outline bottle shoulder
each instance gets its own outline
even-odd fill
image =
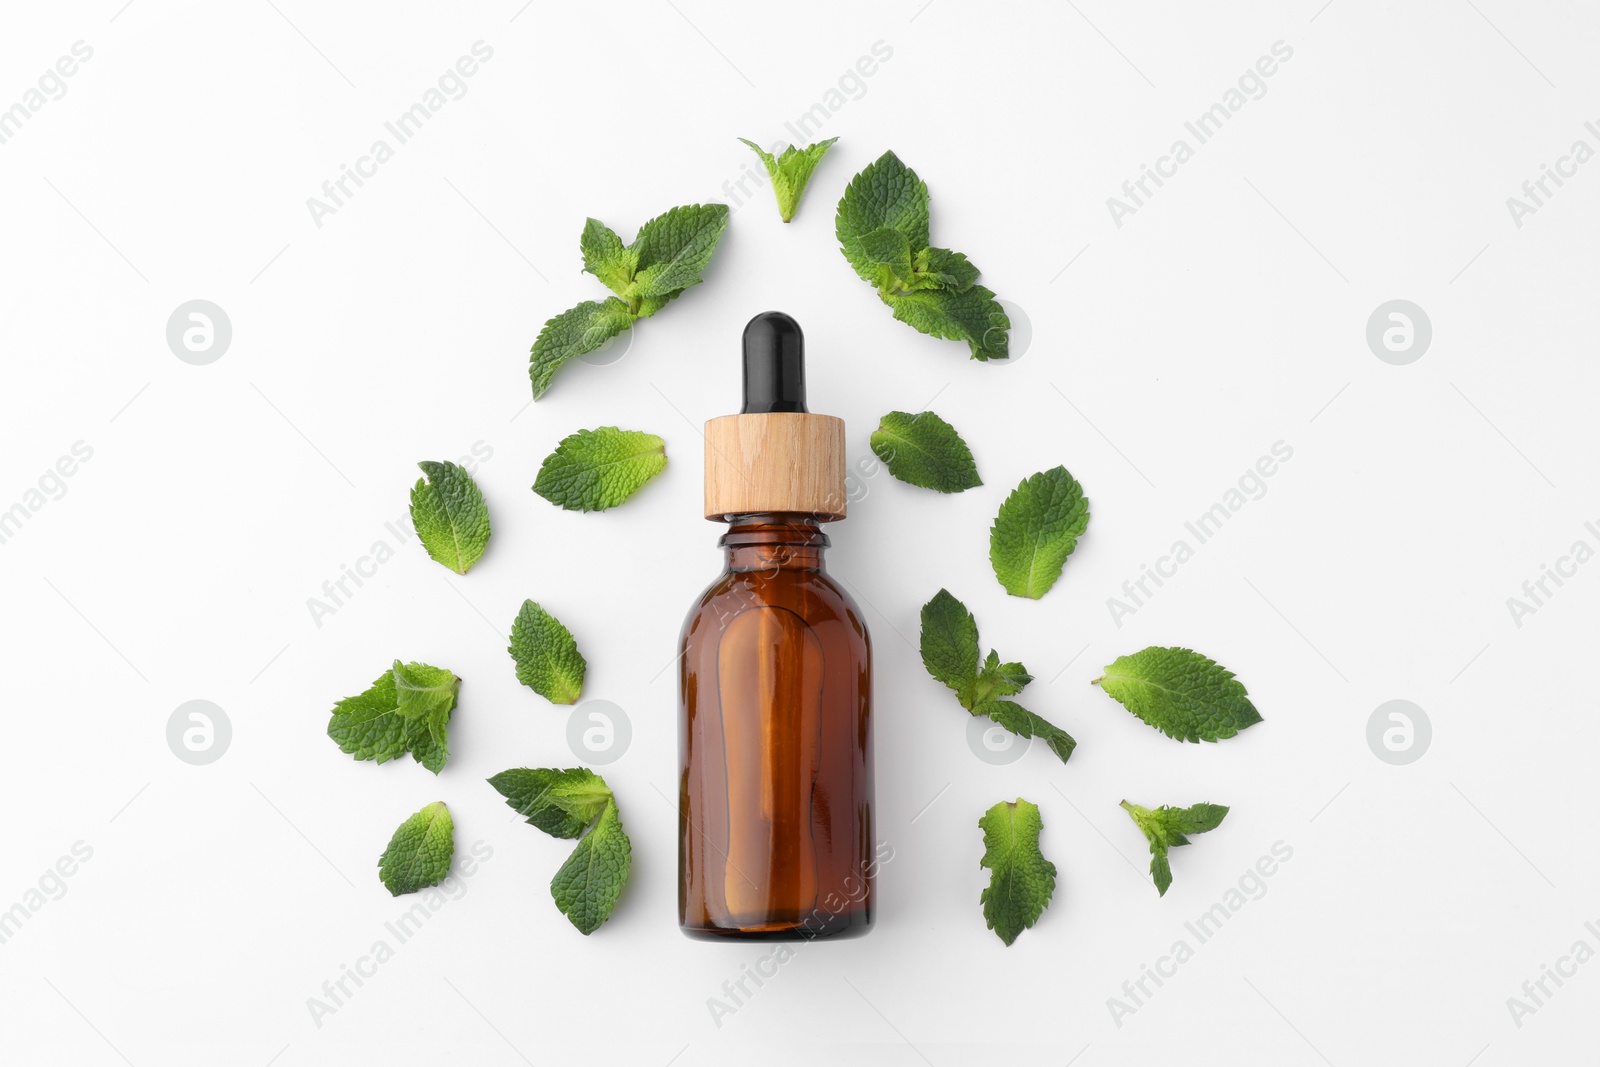
[[[716,621],[718,629],[734,616],[745,610],[762,607],[775,607],[793,611],[808,623],[817,625],[833,621],[842,622],[868,640],[867,630],[859,608],[845,588],[823,570],[775,569],[770,570],[724,571],[711,582],[688,612],[683,629],[684,638],[701,629],[704,621]]]

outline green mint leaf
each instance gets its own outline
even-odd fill
[[[403,664],[398,658],[392,665],[395,682],[396,706],[401,715],[409,719],[415,719],[449,713],[454,707],[460,680],[451,671],[419,663]]]
[[[1048,592],[1060,575],[1065,562],[1086,529],[1089,519],[1089,507],[1081,487],[1063,465],[1024,479],[1002,505],[991,530],[990,559],[998,581],[1011,595],[1038,599]]]
[[[489,516],[483,495],[469,473],[456,463],[423,461],[418,464],[427,477],[418,480],[411,492],[411,517],[421,542],[431,558],[460,574],[465,574],[484,553],[490,536]]]
[[[978,823],[983,833],[985,851],[979,865],[992,871],[990,884],[979,896],[987,926],[1009,947],[1023,930],[1033,926],[1050,902],[1056,884],[1056,868],[1041,852],[1039,845],[1042,822],[1038,806],[1018,797],[1015,802],[1001,801],[988,810]]]
[[[925,277],[933,283],[932,287],[946,289],[959,293],[965,292],[975,284],[979,275],[978,268],[972,264],[964,254],[941,248],[927,248],[918,254],[914,266],[914,272]]]
[[[1002,727],[1022,737],[1040,737],[1064,763],[1070,756],[1076,743],[1069,734],[1012,701],[998,698],[1018,694],[1034,679],[1020,663],[1002,661],[993,649],[980,664],[977,622],[963,604],[942,588],[922,609],[921,652],[923,662],[930,675],[954,691],[961,706],[973,714],[988,717]]]
[[[594,824],[582,838],[551,881],[551,893],[559,910],[586,936],[598,929],[610,916],[629,876],[631,864],[631,844],[622,826],[619,812],[614,800],[608,799]]]
[[[393,896],[416,892],[420,889],[439,884],[448,875],[454,851],[453,820],[443,801],[428,805],[406,820],[395,832],[379,861],[380,879]]]
[[[440,772],[448,759],[448,743],[446,732],[449,720],[449,713],[413,720],[406,720],[405,743],[415,760],[436,775]]]
[[[895,317],[923,333],[940,338],[967,341],[972,359],[1008,359],[1010,320],[992,291],[976,283],[978,271],[964,255],[929,245],[929,200],[926,185],[890,151],[853,178],[838,206],[835,230],[845,257],[857,274],[879,289],[880,298],[892,308]],[[901,245],[883,232],[886,228],[904,236],[910,260],[903,258]]]
[[[895,478],[913,485],[945,493],[954,493],[982,485],[970,450],[951,425],[931,411],[923,411],[914,415],[892,410],[881,419],[879,428],[871,434],[870,446]]]
[[[748,139],[738,138],[756,153],[762,162],[772,183],[783,223],[789,223],[796,213],[800,199],[816,167],[826,152],[839,138],[835,137],[797,150],[792,144],[776,157]]]
[[[629,299],[666,297],[698,284],[727,226],[729,214],[726,204],[678,206],[644,223],[629,250],[634,255],[637,265],[629,291],[625,294]],[[641,317],[647,317],[666,302],[647,309],[642,304],[635,309]]]
[[[1219,826],[1230,809],[1226,806],[1209,803],[1199,803],[1186,808],[1163,807],[1151,809],[1123,800],[1121,804],[1147,839],[1152,857],[1150,870],[1159,894],[1163,896],[1173,881],[1167,853],[1169,848],[1190,844],[1186,835],[1206,832]]]
[[[574,638],[564,625],[530,599],[524,601],[513,626],[509,651],[515,661],[517,679],[554,704],[569,705],[575,703],[581,692],[587,663],[578,651]]]
[[[943,588],[921,609],[920,650],[924,665],[932,677],[954,691],[960,704],[971,712],[979,705],[994,698],[1019,693],[1033,678],[1019,662],[1002,663],[994,650],[980,663],[977,622],[963,604]]]
[[[877,283],[882,291],[911,284],[913,274],[911,246],[904,234],[895,228],[885,226],[862,235],[860,239],[860,250],[877,268]]]
[[[408,751],[406,721],[398,710],[394,676],[392,670],[386,672],[361,694],[340,700],[335,706],[327,732],[343,751],[359,760],[373,760],[380,763],[403,756]]]
[[[644,224],[633,243],[624,247],[616,233],[595,218],[588,219],[580,239],[584,268],[619,295],[603,301],[585,301],[547,321],[531,349],[530,372],[535,401],[545,395],[556,372],[571,358],[592,351],[632,326],[636,318],[649,317],[699,281],[727,225],[728,209],[724,204],[678,206]]]
[[[520,768],[503,771],[487,780],[526,821],[554,837],[566,839],[577,839],[611,799],[612,794],[602,778],[586,768],[558,769],[534,769]]]
[[[1044,740],[1053,753],[1063,762],[1067,762],[1077,743],[1072,736],[1039,716],[1009,700],[986,700],[975,705],[972,710],[974,714],[986,716],[1007,730],[1022,737],[1038,737]]]
[[[577,845],[551,882],[551,893],[560,911],[586,936],[608,920],[630,872],[632,847],[623,829],[614,796],[602,778],[585,768],[522,768],[503,771],[488,780],[506,799],[507,803],[533,825],[557,838],[579,838]]]
[[[616,427],[601,427],[593,430],[581,430],[563,439],[542,464],[532,488],[534,492],[566,510],[599,511],[620,505],[665,468],[667,461],[662,438],[648,433],[621,430]]]
[[[587,219],[579,242],[584,262],[583,270],[593,275],[619,296],[625,296],[632,282],[637,264],[635,253],[624,246],[619,236],[602,222],[591,217]]]
[[[1180,741],[1196,742],[1226,739],[1263,719],[1248,698],[1246,689],[1233,673],[1202,654],[1186,648],[1152,646],[1130,655],[1121,656],[1105,668],[1105,675],[1091,683],[1097,685],[1145,723]]]
[[[861,277],[875,286],[882,286],[880,266],[862,247],[862,237],[886,227],[899,231],[912,249],[925,249],[929,244],[929,197],[926,185],[890,150],[862,171],[851,181],[839,203],[836,215],[836,236],[846,259]]]
[[[971,358],[983,361],[1008,358],[1008,342],[1009,318],[990,290],[980,285],[974,285],[962,292],[944,289],[924,289],[910,292],[881,294],[881,298],[893,309],[894,317],[922,333],[944,339],[968,341]]]
[[[532,346],[530,362],[530,376],[535,400],[541,398],[547,391],[555,374],[569,359],[597,349],[607,341],[630,328],[635,317],[626,303],[614,296],[603,301],[585,301],[547,321]]]
[[[363,693],[337,701],[326,732],[344,751],[359,760],[371,760],[380,763],[403,756],[409,751],[417,761],[437,775],[448,758],[446,730],[455,701],[454,684],[457,680],[452,672],[415,663],[403,665],[396,661],[395,666],[381,676]],[[431,707],[421,710],[413,706],[414,715],[403,713],[396,675],[397,668],[418,680],[447,676],[451,681],[448,703],[438,696],[430,699],[414,695],[408,700],[424,700]]]
[[[997,651],[991,650],[980,671],[980,682],[986,682],[989,696],[1005,696],[1017,694],[1032,681],[1034,677],[1019,663],[1013,662],[1001,663]]]
[[[932,677],[955,691],[962,705],[970,710],[978,675],[979,656],[978,631],[975,619],[965,606],[945,589],[941,589],[921,610],[920,652],[924,666]]]

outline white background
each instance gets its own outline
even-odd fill
[[[0,107],[14,103],[80,39],[94,54],[1,150],[5,375],[0,510],[19,502],[78,440],[94,454],[0,551],[7,729],[0,909],[21,901],[79,840],[94,853],[0,950],[3,1059],[80,1064],[607,1063],[979,1063],[1005,1045],[1052,1064],[1507,1064],[1580,1062],[1600,983],[1592,961],[1517,1026],[1506,1002],[1600,921],[1592,788],[1600,734],[1589,675],[1600,564],[1587,565],[1517,627],[1505,602],[1599,521],[1594,304],[1600,163],[1590,163],[1518,228],[1505,200],[1592,132],[1598,19],[1579,5],[1348,0],[1210,5],[739,4],[692,0],[627,5],[195,3],[102,0],[13,10],[0,41]],[[700,422],[737,408],[737,338],[749,315],[775,306],[808,330],[812,410],[844,416],[865,492],[833,535],[830,566],[856,594],[875,637],[878,836],[893,847],[869,938],[805,948],[719,1027],[706,1004],[769,948],[689,942],[675,928],[675,640],[682,615],[720,567],[716,528],[700,518]],[[569,848],[516,821],[484,779],[507,766],[571,765],[565,714],[515,683],[504,635],[528,596],[570,625],[591,665],[585,694],[626,708],[634,741],[606,774],[634,843],[633,878],[611,922],[585,939],[552,906],[546,884]],[[849,177],[891,147],[930,184],[934,243],[965,251],[1032,326],[1013,366],[983,365],[896,322],[837,253],[832,210]],[[578,233],[590,214],[624,234],[668,206],[710,199],[736,208],[705,284],[639,327],[620,362],[564,369],[545,400],[527,408],[526,350],[544,319],[604,290],[579,270]],[[985,641],[1039,676],[1022,701],[1079,739],[1065,767],[1041,747],[1006,767],[973,756],[959,706],[919,665],[917,609],[942,585],[973,608]],[[374,859],[404,816],[439,798],[455,813],[458,850],[493,848],[465,889],[319,1027],[306,1005],[407,908],[379,885]],[[1149,644],[1191,644],[1239,672],[1266,721],[1228,743],[1180,746],[1087,685],[1111,659]],[[352,761],[324,736],[328,710],[400,657],[449,666],[464,678],[445,772]],[[1085,484],[1094,519],[1056,588],[1038,603],[1005,596],[987,566],[988,523],[1019,479],[1062,462]],[[669,469],[622,509],[589,515],[561,512],[528,491],[541,458],[568,432],[612,423],[665,436]],[[1060,884],[1042,921],[1007,950],[979,915],[981,811],[1019,794],[1039,804]],[[460,579],[391,535],[421,460],[462,457],[479,441],[495,536],[482,564]],[[971,442],[985,486],[946,498],[873,473],[866,438],[880,415],[930,404]],[[792,225],[781,226],[767,189],[725,192],[755,161],[736,136],[776,142],[881,40],[893,57],[842,93],[818,136],[838,136]],[[1105,603],[1280,440],[1294,456],[1152,600],[1116,626]],[[1143,208],[1116,226],[1105,204],[1280,40],[1294,56]],[[306,205],[480,39],[494,56],[345,206],[315,226]],[[1108,1004],[1280,840],[1294,856],[1134,1014],[1115,1020]],[[1226,823],[1174,855],[1175,887],[1158,899],[1121,800],[1231,804]],[[1417,302],[1433,321],[1432,347],[1407,367],[1380,362],[1364,340],[1368,315],[1396,297]],[[211,366],[181,363],[164,340],[171,311],[197,297],[226,309],[234,339]],[[191,767],[168,751],[167,718],[191,698],[225,708],[234,736],[220,761]],[[1368,716],[1397,697],[1426,710],[1434,738],[1422,760],[1392,767],[1367,747]],[[382,539],[398,553],[318,627],[306,602]]]

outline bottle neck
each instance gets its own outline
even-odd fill
[[[796,513],[760,513],[733,516],[728,530],[718,542],[725,549],[728,569],[735,572],[797,570],[824,571],[823,551],[830,543],[818,520],[808,515]]]

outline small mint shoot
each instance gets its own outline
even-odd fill
[[[760,159],[772,183],[782,222],[788,224],[797,212],[800,200],[815,169],[826,152],[839,138],[832,138],[798,149],[791,144],[776,156],[763,149],[756,143],[744,138],[738,139],[750,148]]]

